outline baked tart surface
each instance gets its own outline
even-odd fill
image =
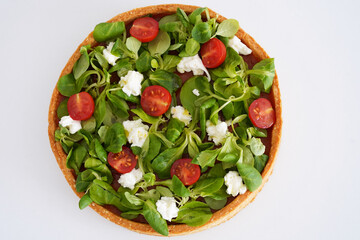
[[[172,222],[168,222],[168,236],[182,235],[204,230],[210,227],[215,226],[231,218],[254,199],[256,195],[262,188],[267,181],[273,170],[275,160],[279,146],[281,134],[282,121],[281,114],[281,103],[278,79],[276,73],[274,73],[272,84],[266,93],[262,93],[258,97],[268,99],[271,103],[275,120],[267,131],[267,136],[261,139],[266,148],[263,152],[268,156],[266,164],[261,172],[262,181],[254,189],[248,190],[252,187],[249,185],[247,191],[232,198],[230,193],[224,206],[219,210],[211,209],[211,218],[205,223],[199,226],[190,226],[180,221],[176,223]],[[65,97],[59,92],[58,87],[55,87],[51,99],[48,118],[49,122],[48,132],[51,146],[60,168],[69,184],[75,193],[82,199],[85,192],[78,192],[79,188],[77,184],[77,174],[84,170],[84,165],[75,171],[73,166],[70,170],[69,158],[67,159],[70,149],[67,154],[64,150],[64,146],[55,135],[59,127],[59,120],[58,111],[60,104],[64,101]],[[131,220],[127,219],[133,217],[122,217],[121,213],[126,211],[122,211],[115,207],[107,204],[101,204],[101,201],[93,201],[89,206],[105,218],[117,224],[136,232],[153,235],[159,235],[159,232],[166,236],[167,232],[157,229],[157,231],[145,221],[147,218],[140,215]],[[167,4],[165,5],[150,6],[132,10],[118,15],[107,22],[111,23],[123,21],[128,31],[135,19],[151,16],[155,19],[158,20],[165,16],[174,15],[180,7],[189,17],[198,7],[194,6],[175,4]],[[236,33],[236,37],[251,50],[251,54],[243,57],[250,69],[259,62],[269,57],[262,47],[257,44],[254,39],[243,30],[239,28]],[[88,37],[81,43],[75,52],[71,57],[60,75],[60,79],[73,72],[74,65],[79,65],[78,61],[81,57],[83,52],[80,48],[87,46],[94,48],[102,45],[94,39],[93,33],[90,33]],[[108,166],[114,179],[112,185],[116,192],[120,185],[118,180],[122,174],[112,165]],[[207,17],[204,11],[202,17],[216,18],[216,23],[221,23],[227,19],[209,9]],[[204,169],[215,165],[207,165],[203,161],[196,163],[201,166],[202,174],[209,174],[209,170]],[[150,205],[146,207],[148,212],[153,210],[155,203],[149,203]],[[194,126],[194,130],[195,134],[201,135],[201,129]],[[178,179],[186,186],[193,185],[185,182],[181,175]],[[207,203],[201,195],[196,202]],[[190,153],[183,153],[186,155],[179,158],[191,158]],[[219,121],[225,120],[223,115],[219,115]],[[257,149],[251,149],[255,151],[261,151],[262,145]],[[152,67],[156,66],[158,62],[152,62]],[[171,179],[173,173],[171,177],[160,177],[163,179]],[[216,60],[221,59],[223,56],[217,56]],[[158,176],[156,176],[155,182],[159,182]],[[153,187],[147,190],[155,189],[156,183]],[[216,146],[210,150],[217,150]],[[200,37],[195,40],[202,41]],[[204,60],[205,53],[201,57]],[[246,177],[242,176],[244,182]],[[228,130],[231,132],[231,125]],[[142,201],[147,202],[143,197]],[[132,36],[137,36],[135,32]],[[201,42],[201,46],[206,45]],[[160,176],[162,173],[159,169]],[[217,160],[216,164],[220,164]],[[183,207],[185,203],[181,203]],[[199,53],[201,54],[202,48]],[[212,71],[211,75],[214,76]]]

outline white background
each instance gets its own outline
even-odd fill
[[[270,56],[275,58],[283,103],[283,134],[281,146],[273,174],[255,201],[229,221],[206,231],[175,239],[360,239],[360,194],[359,179],[360,159],[359,155],[360,143],[360,99],[359,55],[360,33],[359,1],[242,1],[192,1],[181,2],[195,5],[206,6],[229,18],[236,18],[244,30],[254,37]],[[137,234],[106,220],[89,208],[82,211],[78,209],[78,198],[71,190],[57,165],[49,145],[47,133],[47,116],[50,97],[59,75],[70,56],[97,23],[105,21],[122,12],[138,7],[162,3],[167,1],[76,1],[72,0],[50,1],[20,1],[0,0],[0,67],[1,71],[0,118],[1,133],[0,144],[0,239],[158,239],[154,237]]]

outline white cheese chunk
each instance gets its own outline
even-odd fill
[[[251,54],[252,52],[253,51],[244,44],[241,41],[238,37],[234,36],[233,38],[229,39],[228,45],[235,50],[238,54],[247,55]]]
[[[82,128],[81,123],[81,121],[75,120],[74,120],[69,116],[63,116],[59,122],[60,125],[64,127],[68,127],[69,130],[71,134],[73,134],[80,130]]]
[[[161,197],[161,199],[156,202],[157,211],[160,213],[163,218],[163,219],[167,220],[171,222],[171,219],[175,218],[178,216],[178,212],[179,210],[176,205],[176,199],[175,201],[174,197]]]
[[[205,72],[208,78],[208,81],[212,80],[211,79],[210,75],[205,66],[204,66],[202,61],[198,54],[197,55],[189,57],[183,57],[177,66],[177,71],[180,73],[188,72],[192,71],[194,75],[203,75],[204,71]]]
[[[226,137],[226,135],[228,131],[228,127],[226,122],[218,121],[218,124],[214,125],[210,120],[207,120],[206,125],[206,131],[209,137],[208,139],[213,141],[215,144],[216,145],[220,145],[218,144],[223,143]]]
[[[171,107],[171,113],[173,118],[176,118],[181,121],[185,123],[186,127],[189,124],[192,119],[192,118],[188,110],[181,106]]]
[[[141,93],[141,83],[143,79],[144,78],[142,74],[136,71],[129,71],[126,76],[122,77],[119,83],[122,88],[123,91],[129,96],[133,95],[134,96],[139,96]]]
[[[243,182],[241,176],[235,171],[230,171],[224,176],[225,184],[227,187],[227,188],[226,192],[234,197],[238,195],[239,194],[243,194],[247,191],[247,187],[246,186]]]
[[[130,188],[132,191],[134,188],[136,183],[137,183],[142,179],[143,175],[141,170],[137,169],[134,168],[131,172],[127,173],[121,175],[118,181],[124,188]]]
[[[103,54],[105,58],[108,62],[110,64],[114,66],[115,64],[116,66],[116,60],[120,58],[116,56],[112,54],[111,55],[111,51],[114,45],[114,42],[110,42],[107,47],[107,48],[103,50]]]
[[[149,126],[146,125],[142,123],[141,119],[140,119],[132,121],[128,120],[123,122],[123,124],[127,138],[128,142],[132,144],[132,147],[136,146],[138,147],[142,147],[148,135],[148,132]]]
[[[199,96],[200,94],[198,89],[193,89],[192,92],[195,96]]]

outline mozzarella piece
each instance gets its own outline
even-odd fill
[[[229,47],[233,48],[238,54],[247,55],[251,54],[252,52],[253,51],[244,44],[241,41],[238,37],[234,36],[233,38],[229,39],[228,43]]]
[[[192,119],[192,118],[188,110],[181,106],[171,107],[171,113],[173,118],[176,118],[181,121],[185,123],[186,127],[189,124]]]
[[[203,75],[204,71],[205,72],[208,78],[208,81],[212,80],[211,79],[210,75],[203,63],[198,54],[197,55],[189,57],[183,57],[177,66],[177,71],[181,73],[188,72],[192,71],[194,75]]]
[[[148,132],[149,126],[146,125],[142,123],[141,119],[140,119],[132,121],[128,120],[123,122],[123,124],[126,134],[128,142],[132,144],[132,147],[136,146],[141,148],[143,145],[148,135]]]
[[[161,197],[161,199],[156,202],[157,211],[160,213],[163,218],[164,219],[169,221],[170,223],[171,221],[171,219],[175,218],[178,216],[178,212],[179,210],[176,205],[176,200],[173,198],[175,197]]]
[[[208,135],[209,138],[208,139],[213,141],[216,144],[214,145],[218,145],[221,143],[223,143],[226,137],[226,135],[228,131],[228,127],[226,122],[218,121],[218,124],[214,125],[210,120],[207,120],[206,125],[206,131]]]
[[[82,128],[81,123],[81,121],[75,120],[74,120],[69,116],[63,116],[59,122],[60,125],[64,127],[68,127],[69,130],[71,134],[73,134],[80,130]]]
[[[134,168],[131,172],[127,173],[121,175],[118,181],[120,185],[126,188],[130,188],[132,191],[134,188],[136,183],[137,183],[142,179],[143,175],[141,170],[137,169]]]
[[[230,171],[224,176],[225,184],[227,187],[227,188],[226,192],[234,197],[238,195],[239,194],[243,194],[247,191],[247,187],[246,186],[243,182],[241,176],[235,171]]]
[[[198,89],[193,89],[192,92],[195,96],[199,96],[200,94]]]
[[[107,48],[103,50],[103,54],[105,58],[108,62],[110,64],[114,66],[115,64],[116,66],[116,60],[120,58],[116,56],[112,54],[111,55],[111,51],[114,45],[114,42],[110,42],[107,47]]]
[[[126,76],[122,77],[119,83],[122,88],[123,91],[129,96],[133,95],[134,96],[139,96],[141,93],[141,83],[143,79],[144,78],[142,74],[136,71],[129,71]]]

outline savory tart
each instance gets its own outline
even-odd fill
[[[50,143],[58,164],[70,186],[80,198],[79,205],[80,209],[90,206],[102,216],[117,224],[137,232],[154,235],[181,235],[203,230],[228,220],[254,199],[272,172],[280,141],[282,121],[280,92],[273,59],[247,34],[240,27],[235,19],[227,19],[206,8],[175,4],[143,7],[120,14],[107,22],[98,24],[90,35],[83,41],[70,59],[62,72],[52,95],[49,112],[49,133]]]

